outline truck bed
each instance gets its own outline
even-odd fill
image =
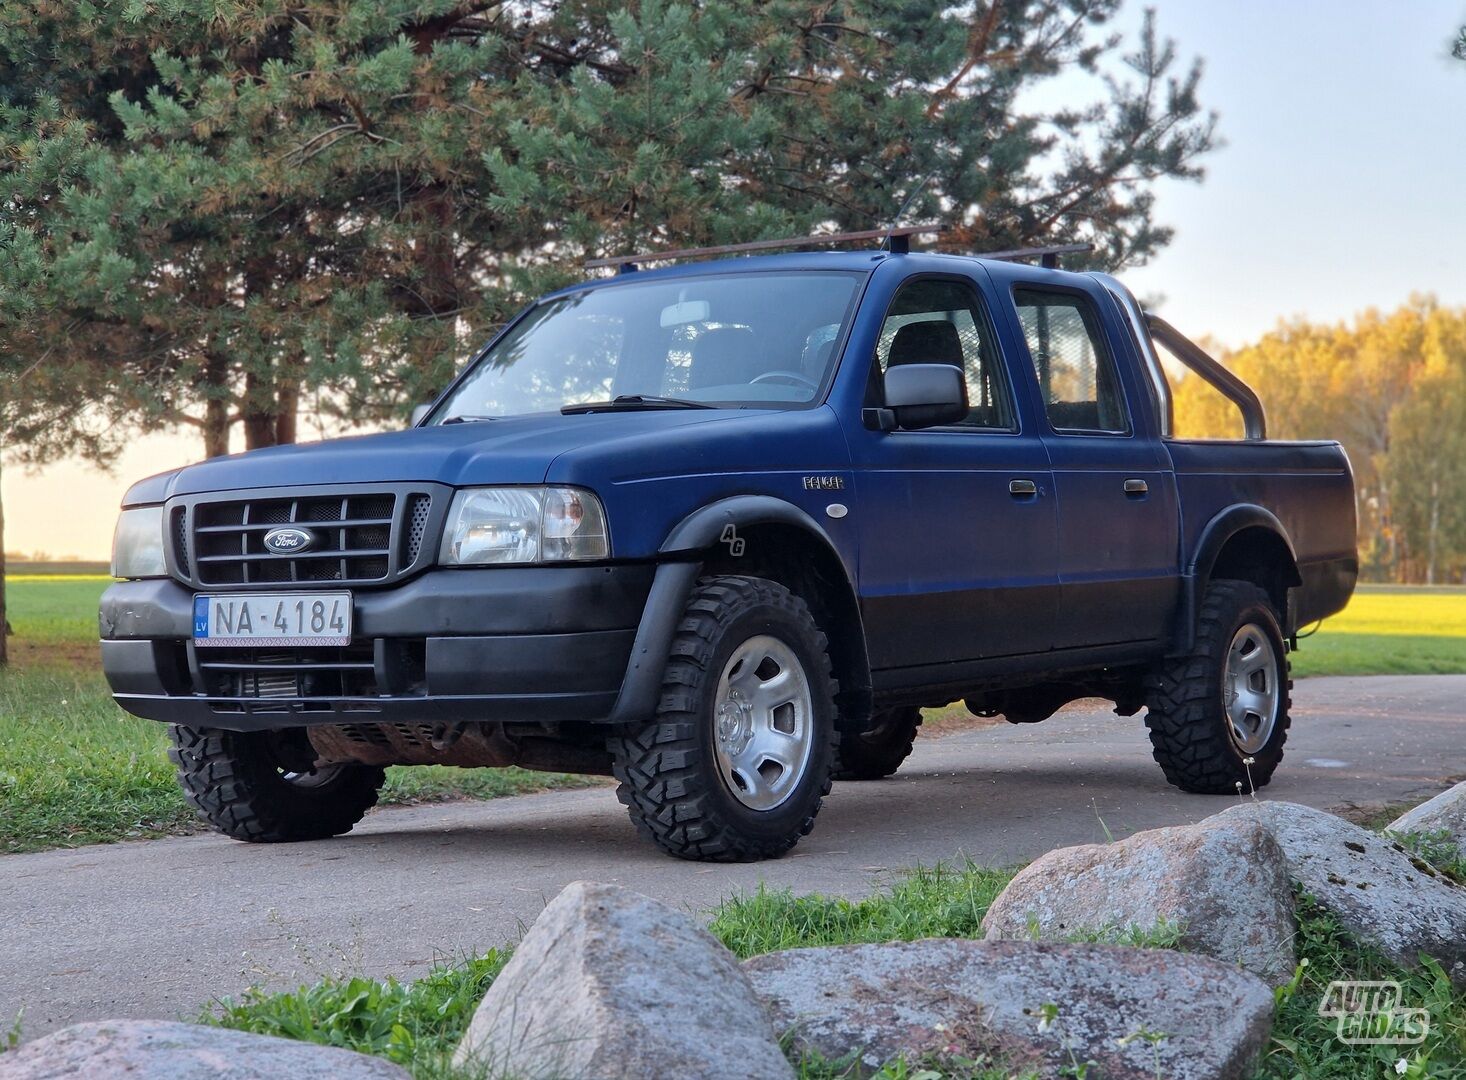
[[[1189,440],[1165,440],[1175,472],[1181,511],[1181,539],[1184,562],[1188,567],[1202,548],[1206,529],[1217,514],[1239,502],[1260,508],[1276,518],[1293,547],[1302,583],[1292,594],[1294,623],[1300,627],[1340,611],[1347,604],[1357,578],[1356,511],[1350,463],[1340,443],[1327,441]]]

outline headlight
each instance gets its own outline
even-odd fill
[[[115,531],[110,574],[116,578],[144,578],[165,576],[163,510],[161,506],[125,510],[120,514]]]
[[[503,487],[459,490],[451,507],[438,559],[441,565],[489,565],[603,559],[610,555],[605,516],[599,500],[588,491],[558,487]]]

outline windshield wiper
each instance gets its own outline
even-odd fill
[[[452,424],[458,424],[498,420],[499,417],[479,415],[457,415],[448,418],[442,421],[440,426],[446,426]]]
[[[560,411],[565,415],[572,415],[600,411],[667,408],[684,409],[710,409],[716,406],[685,399],[647,395],[634,394],[630,395],[619,395],[607,401],[582,403],[563,406]]]

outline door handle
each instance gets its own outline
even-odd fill
[[[1135,495],[1146,494],[1148,491],[1148,483],[1143,479],[1133,478],[1125,480],[1123,485],[1124,491],[1127,495]]]
[[[1011,495],[1018,496],[1031,496],[1037,494],[1037,486],[1034,480],[1026,479],[1013,479],[1009,481],[1008,489]]]

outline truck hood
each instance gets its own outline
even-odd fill
[[[718,409],[714,410],[656,410],[564,416],[538,415],[415,429],[270,448],[214,459],[139,481],[125,495],[123,506],[155,504],[174,496],[229,490],[299,485],[406,482],[437,482],[455,486],[486,484],[534,484],[544,482],[551,464],[564,453],[592,446],[613,454],[612,445],[625,440],[666,442],[669,450],[684,440],[687,427],[746,422],[778,415],[766,410]]]

